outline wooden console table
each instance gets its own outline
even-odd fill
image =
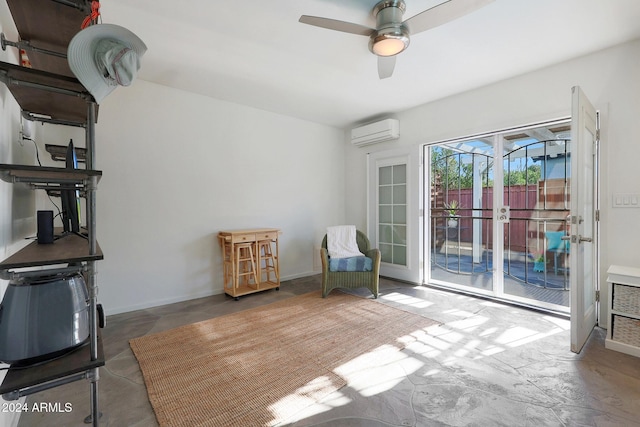
[[[238,300],[240,296],[270,289],[279,290],[280,282],[279,266],[278,261],[279,256],[278,239],[280,230],[273,228],[248,229],[221,231],[217,234],[221,247],[223,262],[224,292]]]

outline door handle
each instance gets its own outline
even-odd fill
[[[572,244],[573,243],[576,243],[593,242],[593,239],[590,237],[584,237],[580,235],[573,235],[571,236],[563,236],[562,235],[561,240],[570,240]]]

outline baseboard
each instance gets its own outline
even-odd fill
[[[215,289],[197,294],[186,295],[167,298],[148,301],[138,304],[113,308],[105,307],[105,312],[107,316],[112,315],[147,309],[170,304],[187,301],[195,299],[207,297],[224,293],[224,289]]]
[[[316,275],[321,273],[321,271],[311,271],[307,272],[291,275],[281,277],[281,282],[285,282],[285,281],[297,279],[311,276]]]
[[[125,313],[134,311],[147,309],[169,304],[187,301],[195,299],[207,297],[224,293],[223,288],[219,288],[196,294],[179,296],[149,301],[142,303],[113,308],[105,307],[105,312],[107,316]],[[318,272],[311,271],[281,277],[281,282],[302,278],[319,274]]]

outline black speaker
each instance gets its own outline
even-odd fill
[[[37,242],[40,244],[50,244],[54,242],[53,219],[53,211],[37,211]]]

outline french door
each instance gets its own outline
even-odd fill
[[[581,292],[583,280],[591,280],[593,254],[586,248],[574,248],[576,225],[594,224],[593,207],[593,197],[587,200],[586,193],[592,194],[597,187],[593,180],[595,168],[583,165],[586,160],[596,158],[590,148],[579,163],[576,144],[572,144],[572,121],[566,119],[424,146],[425,170],[425,249],[427,266],[425,279],[428,283],[563,313],[572,313],[574,292]],[[593,309],[584,309],[585,325],[592,320]],[[593,184],[575,189],[576,183],[586,181]],[[570,195],[577,191],[584,193],[581,200]],[[581,171],[577,179],[572,179],[572,171]],[[582,231],[582,245],[588,239]],[[580,250],[580,256],[572,256],[575,250]],[[585,303],[590,302],[588,298],[581,296]],[[588,296],[596,294],[587,289]],[[581,274],[572,274],[578,268]]]
[[[573,88],[572,118],[565,119],[425,145],[421,154],[406,149],[368,154],[367,229],[370,241],[382,251],[381,275],[416,283],[426,283],[567,314],[571,317],[571,350],[579,352],[597,321],[598,256],[597,251],[598,171],[598,114],[578,87]]]

